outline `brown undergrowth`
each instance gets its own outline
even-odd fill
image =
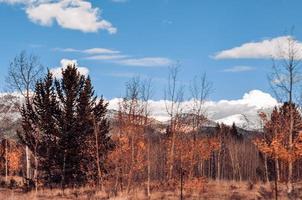
[[[192,183],[184,185],[183,199],[202,200],[265,200],[274,199],[273,185],[259,183],[255,184],[247,182],[223,181],[207,181],[199,188]],[[132,200],[148,200],[147,193],[143,185],[134,189],[132,189],[128,194],[126,191],[113,193],[110,188],[107,188],[102,191],[99,191],[94,188],[85,187],[74,189],[65,189],[64,191],[60,189],[40,189],[37,191],[32,191],[26,193],[19,189],[12,189],[6,188],[0,189],[0,200],[32,200],[36,199],[47,200],[68,200],[72,199],[87,200],[85,199],[94,200],[103,200],[107,199],[114,200],[121,200],[125,199]],[[173,200],[180,199],[180,185],[168,183],[161,185],[152,184],[152,191],[150,199],[159,200]],[[286,193],[286,187],[284,184],[280,184],[279,193],[279,199],[302,199],[302,183],[295,183],[295,190],[292,196],[288,197]]]

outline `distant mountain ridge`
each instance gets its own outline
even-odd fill
[[[231,125],[234,123],[240,128],[248,130],[259,130],[261,127],[260,119],[258,115],[261,112],[270,113],[273,107],[278,104],[276,100],[268,94],[258,90],[254,90],[245,94],[242,99],[234,100],[209,101],[205,102],[204,107],[204,112],[207,117],[203,126],[210,127],[215,127],[219,123],[223,123],[227,125]],[[0,120],[3,121],[8,119],[14,122],[20,120],[19,106],[23,101],[24,98],[19,93],[0,93]],[[169,119],[166,113],[165,105],[163,100],[156,101],[152,100],[150,102],[151,116],[156,124],[159,124],[164,127]],[[110,120],[114,119],[117,115],[118,104],[118,99],[109,100],[109,109],[107,115]],[[184,110],[183,117],[188,119],[191,117],[189,113],[192,102],[190,101],[186,101],[182,103]]]

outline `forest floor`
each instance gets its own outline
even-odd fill
[[[274,194],[273,186],[269,184],[252,184],[245,182],[221,181],[209,181],[201,192],[192,192],[184,191],[183,199],[202,200],[262,200],[275,199]],[[37,194],[35,191],[27,193],[25,193],[19,190],[0,189],[0,200],[32,200],[36,199],[47,200],[74,200],[72,199],[84,200],[88,199],[95,200],[104,200],[102,199],[119,200],[125,199],[130,200],[148,200],[145,190],[139,189],[134,190],[127,195],[126,193],[121,193],[114,197],[109,195],[104,192],[97,192],[93,189],[85,188],[74,190],[68,189],[63,192],[57,189],[51,190],[39,190]],[[180,192],[178,189],[173,191],[153,191],[150,199],[159,200],[173,200],[180,199]],[[302,199],[302,183],[295,184],[295,192],[293,197],[289,198],[286,193],[286,188],[284,184],[280,184],[279,191],[279,200],[292,199],[299,200],[297,199]]]

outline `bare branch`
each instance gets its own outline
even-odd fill
[[[12,62],[11,61],[9,67],[8,72],[8,76],[6,77],[6,81],[9,87],[13,90],[20,92],[24,98],[29,99],[30,92],[34,90],[35,84],[36,83],[39,78],[40,80],[43,70],[43,66],[41,65],[37,56],[31,55],[28,56],[25,51],[22,51],[21,53],[14,58]]]

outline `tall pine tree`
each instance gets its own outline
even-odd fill
[[[21,140],[28,145],[37,158],[37,163],[41,180],[43,180],[44,185],[60,183],[62,187],[71,186],[79,186],[90,182],[99,183],[105,171],[105,162],[107,154],[114,146],[109,135],[109,123],[106,117],[107,105],[102,97],[98,100],[94,93],[90,78],[80,74],[75,66],[68,66],[62,73],[62,79],[53,80],[52,74],[48,72],[47,76],[36,84],[34,100],[33,104],[28,103],[24,105],[21,112],[23,123],[23,131],[19,133]]]

